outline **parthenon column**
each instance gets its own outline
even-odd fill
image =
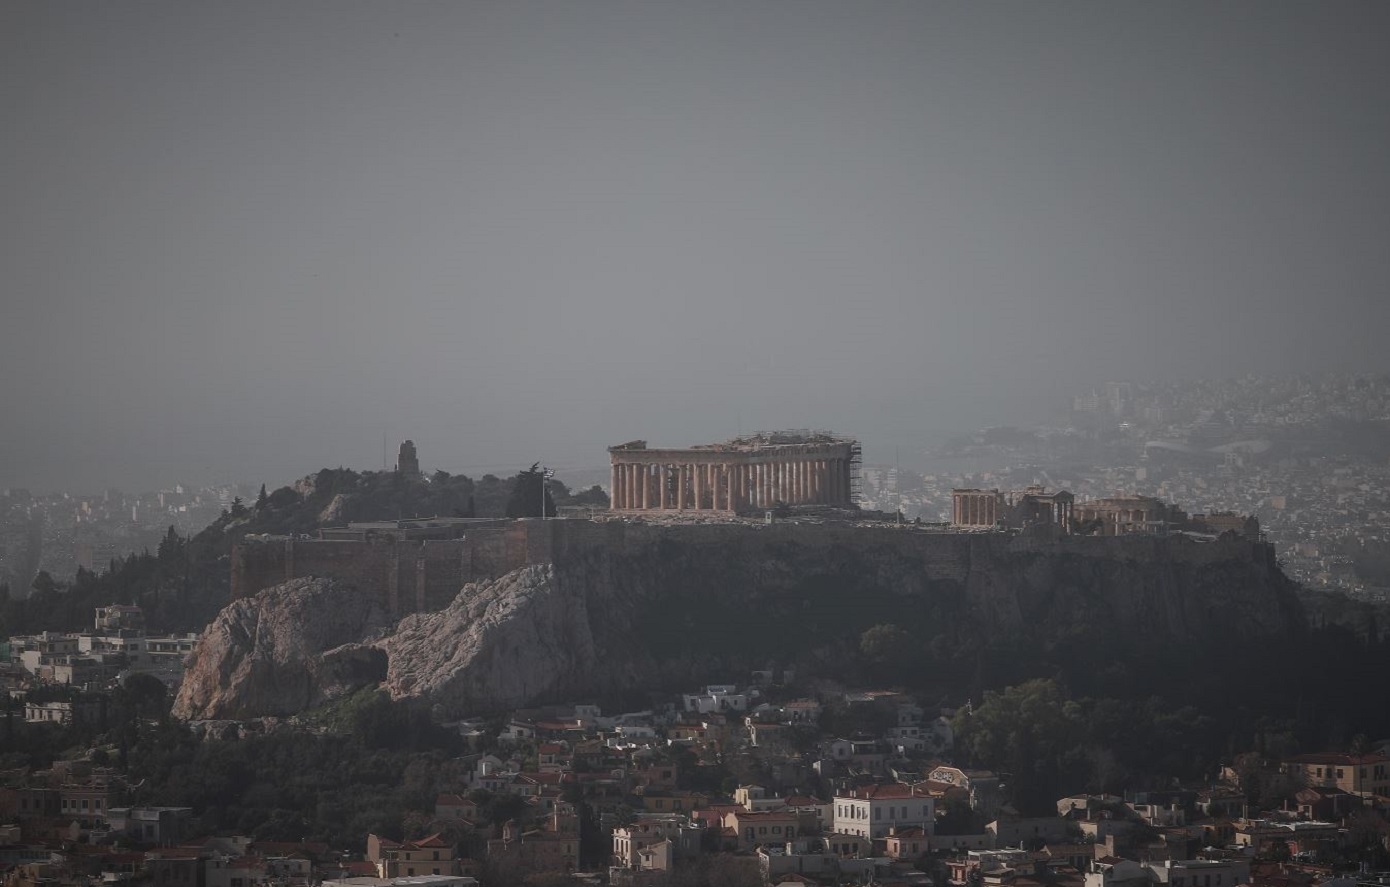
[[[635,463],[632,463],[627,466],[627,475],[624,482],[625,498],[628,504],[627,507],[630,511],[638,509],[640,504],[637,493],[637,487],[640,465]]]

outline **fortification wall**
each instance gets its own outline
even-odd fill
[[[1183,535],[1091,537],[932,531],[894,525],[802,524],[787,522],[769,524],[664,524],[643,522],[521,519],[500,527],[479,528],[461,539],[432,541],[281,539],[242,542],[233,549],[232,597],[243,597],[293,578],[324,576],[378,591],[392,614],[443,608],[466,583],[496,577],[527,565],[574,562],[599,556],[611,561],[661,555],[663,545],[675,544],[685,551],[726,562],[756,563],[770,554],[812,549],[825,556],[839,547],[857,554],[877,551],[893,562],[913,564],[923,581],[966,581],[989,565],[1025,556],[1062,556],[1120,563],[1170,562],[1196,568],[1233,561],[1252,564],[1266,574],[1276,569],[1270,545],[1241,538],[1201,543]]]
[[[929,531],[903,526],[858,526],[846,524],[800,524],[788,522],[769,524],[666,524],[614,521],[567,521],[527,522],[532,536],[527,563],[562,562],[600,549],[616,555],[632,554],[666,540],[686,546],[715,549],[727,557],[748,556],[763,548],[791,545],[819,548],[848,547],[861,550],[879,548],[922,563],[930,579],[965,580],[974,565],[995,561],[1012,554],[1065,555],[1111,561],[1133,562],[1180,561],[1193,567],[1240,560],[1267,569],[1273,566],[1272,546],[1240,537],[1205,543],[1180,534],[1163,536],[1137,535],[1101,537]]]

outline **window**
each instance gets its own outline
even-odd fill
[[[874,819],[877,820],[881,819],[882,808],[874,808]]]
[[[1343,778],[1344,773],[1343,768],[1336,768],[1336,778],[1340,779]]]

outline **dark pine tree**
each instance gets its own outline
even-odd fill
[[[518,474],[514,479],[506,511],[508,517],[534,517],[541,516],[542,487],[545,481],[544,473],[539,463],[534,463],[530,468]],[[544,490],[544,502],[545,516],[552,517],[556,514],[555,507],[548,488]]]

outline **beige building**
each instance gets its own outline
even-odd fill
[[[778,505],[801,505],[852,506],[860,453],[858,442],[818,431],[757,434],[721,443],[680,449],[648,447],[646,441],[638,440],[608,448],[611,462],[611,510],[618,512],[714,512],[735,513],[768,509]]]
[[[1281,769],[1308,787],[1335,788],[1356,795],[1390,795],[1390,757],[1380,754],[1365,754],[1316,753],[1302,755],[1283,761]]]
[[[367,841],[367,859],[375,864],[380,878],[389,879],[430,875],[456,876],[461,873],[454,846],[444,840],[437,834],[414,841],[399,842],[369,833]]]

